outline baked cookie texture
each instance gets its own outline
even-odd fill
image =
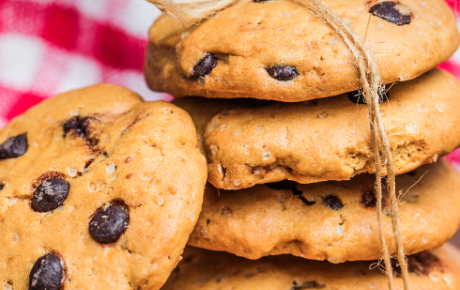
[[[174,103],[190,113],[196,124],[202,148],[207,157],[209,182],[219,189],[241,189],[261,184],[289,179],[303,184],[331,180],[347,180],[358,174],[375,172],[371,144],[367,105],[357,104],[350,100],[346,94],[337,97],[294,103],[286,103],[244,99],[232,100],[216,100],[195,97],[175,100]],[[449,153],[460,145],[460,97],[460,84],[455,77],[444,71],[435,69],[412,81],[400,83],[391,87],[388,93],[389,100],[380,104],[380,111],[390,143],[397,175],[406,173],[426,163],[434,162],[440,157]],[[383,167],[383,175],[387,172]]]
[[[197,96],[212,98],[254,98],[293,102],[338,95],[361,88],[358,70],[346,44],[330,27],[294,1],[261,1],[245,0],[194,26],[188,27],[171,16],[163,15],[151,27],[145,65],[146,81],[153,91],[165,91],[176,97]],[[351,25],[357,33],[369,46],[381,71],[383,83],[411,80],[448,59],[456,50],[460,42],[454,14],[444,0],[430,0],[426,1],[410,0],[398,1],[397,7],[380,7],[378,1],[353,0],[348,1],[334,0],[324,0],[325,4]],[[385,1],[391,5],[396,2]]]
[[[43,102],[17,118],[0,131],[0,144],[15,135],[26,134],[28,149],[20,156],[0,160],[0,279],[1,289],[46,289],[62,289],[122,289],[160,289],[176,265],[200,213],[206,177],[206,163],[198,148],[195,128],[189,115],[180,108],[165,102],[145,102],[135,93],[115,85],[99,84],[84,89],[72,91]],[[2,151],[14,151],[12,146],[10,141]]]
[[[189,245],[212,250],[229,252],[250,259],[257,259],[269,255],[290,254],[312,260],[327,260],[334,263],[363,260],[378,260],[382,255],[376,210],[377,199],[374,192],[375,176],[366,174],[355,177],[349,181],[333,181],[304,185],[289,181],[259,185],[249,189],[234,191],[217,190],[211,186],[207,186],[201,215],[188,243]],[[401,192],[399,209],[401,221],[400,226],[403,245],[408,255],[441,246],[454,235],[460,224],[460,177],[457,171],[444,160],[437,163],[426,165],[410,173],[398,176],[396,180],[397,192]],[[390,200],[385,191],[383,224],[390,255],[396,256],[396,252],[390,215]]]
[[[375,266],[378,262],[350,262],[343,264],[335,265],[325,262],[311,261],[291,256],[266,257],[256,261],[248,260],[226,253],[214,252],[188,247],[185,251],[181,262],[162,289],[167,290],[177,289],[192,290],[212,290],[216,289],[227,290],[233,289],[244,290],[262,289],[268,290],[327,289],[359,290],[370,289],[387,289],[388,283],[385,275],[377,268],[370,269],[371,264]],[[458,263],[459,253],[453,245],[447,245],[442,248],[425,252],[409,257],[411,288],[423,290],[430,290],[434,289],[445,290],[460,289],[460,267]],[[399,271],[396,267],[394,285],[397,290],[403,290],[403,283]]]

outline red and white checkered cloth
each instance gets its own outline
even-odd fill
[[[137,92],[148,100],[161,99],[171,99],[168,95],[149,91],[142,76],[142,69],[149,27],[160,14],[159,10],[144,0],[0,0],[0,128],[8,123],[10,119],[43,100],[62,92],[100,82],[107,82],[121,85]],[[447,62],[440,66],[450,71],[460,78],[460,51]],[[450,155],[449,160],[460,163],[460,150]],[[457,13],[459,0],[446,0]]]

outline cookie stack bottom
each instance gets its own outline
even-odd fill
[[[167,290],[179,289],[188,290],[228,289],[249,290],[258,289],[262,290],[281,289],[289,290],[312,289],[386,289],[388,283],[384,274],[377,269],[370,269],[370,265],[377,267],[379,262],[352,262],[336,265],[325,262],[311,261],[286,255],[267,257],[254,261],[248,260],[225,253],[213,252],[195,248],[187,247],[183,255],[183,259],[162,289]],[[412,289],[427,290],[437,289],[442,290],[460,289],[460,251],[451,245],[446,245],[439,249],[423,252],[408,258]],[[395,279],[395,286],[397,290],[403,289],[402,279]],[[399,268],[395,268],[395,275],[400,276]]]
[[[362,289],[385,289],[385,276],[379,269],[367,270],[382,257],[377,218],[373,156],[371,151],[367,107],[355,92],[339,96],[298,103],[288,103],[247,99],[222,100],[193,97],[177,99],[174,103],[189,112],[196,124],[201,149],[207,158],[209,184],[206,189],[202,213],[188,244],[195,247],[234,254],[243,258],[199,250],[195,256],[218,256],[249,267],[270,261],[275,266],[269,274],[255,272],[246,277],[243,270],[227,266],[234,262],[223,263],[220,271],[213,268],[213,261],[206,258],[202,262],[211,265],[198,272],[184,275],[179,265],[179,275],[166,284],[179,287],[194,277],[193,285],[203,290],[217,283],[224,289],[285,289],[333,288],[337,285],[365,285]],[[410,257],[411,285],[420,289],[460,289],[460,283],[444,273],[450,273],[455,278],[458,266],[425,251],[440,247],[453,236],[460,224],[460,177],[455,169],[439,158],[449,153],[460,145],[460,130],[454,125],[460,122],[460,98],[460,83],[448,73],[435,69],[414,80],[393,86],[384,97],[388,100],[380,104],[383,121],[389,138],[397,174],[396,184],[400,207],[402,240],[406,253]],[[390,254],[396,256],[388,194],[384,189],[384,208],[383,227]],[[298,279],[292,275],[283,282],[283,263],[291,265],[288,272],[311,273]],[[401,275],[395,263],[396,285],[402,285]],[[266,256],[289,254],[300,258],[288,257],[266,258]],[[255,273],[268,283],[251,280]],[[344,276],[329,274],[341,271]],[[451,255],[440,250],[442,257]],[[434,285],[440,281],[445,284]]]

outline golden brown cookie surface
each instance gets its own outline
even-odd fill
[[[349,262],[339,265],[335,265],[325,262],[311,261],[287,255],[285,256],[267,257],[255,261],[243,259],[226,253],[209,251],[188,247],[185,251],[181,262],[162,289],[169,290],[177,289],[190,290],[212,290],[216,289],[227,290],[267,290],[334,289],[350,290],[387,289],[388,283],[385,275],[378,269],[369,269],[374,262]],[[422,290],[460,290],[460,266],[453,256],[459,256],[459,250],[447,244],[442,248],[425,252],[409,257],[411,288]],[[404,289],[399,273],[396,268],[395,273],[395,289],[400,290]]]
[[[206,176],[205,162],[197,147],[195,128],[188,114],[176,106],[163,102],[143,102],[139,96],[121,87],[105,84],[101,84],[66,93],[44,102],[18,117],[0,131],[0,145],[10,137],[25,134],[28,146],[25,153],[15,158],[0,159],[0,182],[3,186],[0,194],[0,285],[10,289],[45,289],[54,289],[63,285],[64,289],[159,289],[175,266],[199,215]],[[6,151],[13,152],[9,144]],[[59,271],[52,272],[53,267]]]
[[[358,174],[375,172],[370,142],[371,134],[369,128],[366,105],[353,103],[347,95],[296,103],[286,103],[255,100],[213,100],[202,98],[185,98],[179,99],[173,102],[188,111],[196,124],[202,147],[208,159],[208,181],[218,188],[229,189],[247,188],[255,185],[287,179],[303,183],[311,183],[330,180],[346,180]],[[444,71],[435,69],[414,80],[394,85],[388,92],[389,102],[380,103],[380,111],[390,143],[397,175],[408,172],[426,163],[430,163],[451,152],[460,145],[460,98],[460,84],[455,77]]]
[[[292,102],[332,96],[358,89],[360,85],[358,71],[347,46],[334,31],[304,8],[291,1],[261,1],[245,0],[202,22],[198,26],[186,27],[176,19],[168,16],[161,16],[150,29],[150,42],[146,57],[145,72],[149,87],[156,91],[165,91],[176,97],[191,96],[200,96],[212,98],[256,98]],[[359,36],[365,40],[374,55],[381,72],[384,83],[410,80],[433,68],[453,54],[460,42],[454,15],[444,0],[406,0],[397,2],[354,0],[350,1],[326,0],[325,4],[352,25]]]
[[[305,185],[286,180],[281,182],[258,185],[252,188],[234,191],[217,190],[209,184],[206,188],[203,209],[196,227],[189,240],[189,245],[212,250],[229,252],[250,259],[256,259],[269,255],[290,254],[313,260],[328,260],[335,263],[339,262],[365,260],[378,260],[382,254],[379,237],[376,207],[377,200],[374,191],[375,176],[365,174],[355,177],[348,181],[335,182],[331,181]],[[454,235],[460,224],[460,177],[457,171],[444,160],[424,166],[410,173],[398,176],[396,180],[398,192],[403,191],[399,208],[400,213],[402,241],[407,254],[412,254],[441,246]],[[395,256],[391,219],[388,215],[390,200],[385,192],[383,224],[386,238],[391,255]]]

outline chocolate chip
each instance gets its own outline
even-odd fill
[[[113,204],[108,207],[98,210],[91,220],[89,224],[89,233],[93,239],[100,243],[111,243],[116,242],[125,231],[129,223],[129,215],[121,206],[116,204]]]
[[[254,0],[254,2],[258,3],[263,2],[267,2],[272,0]]]
[[[270,76],[278,80],[283,81],[288,81],[293,79],[297,77],[299,75],[298,74],[295,67],[289,66],[280,66],[276,65],[274,66],[266,69],[266,70]]]
[[[322,204],[328,206],[332,209],[334,210],[338,210],[342,208],[343,206],[343,205],[340,199],[336,196],[332,195],[329,195],[325,197],[324,196]]]
[[[72,131],[78,136],[84,138],[88,136],[90,132],[90,124],[91,118],[87,117],[82,118],[79,116],[75,116],[70,119],[64,124],[64,137],[71,131]]]
[[[310,201],[308,200],[304,197],[302,195],[303,192],[297,189],[297,183],[293,181],[287,180],[277,182],[264,184],[268,187],[275,190],[289,190],[291,191],[293,195],[298,196],[298,197],[304,204],[309,206],[315,204],[315,201]]]
[[[387,21],[395,24],[399,26],[405,25],[411,23],[411,13],[408,7],[398,3],[391,1],[384,1],[386,2],[381,2],[374,5],[370,8],[370,13]]]
[[[54,254],[48,254],[41,257],[37,260],[32,268],[29,277],[29,290],[58,290],[62,289],[62,283],[64,279],[64,273],[63,262],[60,257]]]
[[[193,77],[197,78],[201,76],[209,75],[217,63],[217,59],[213,54],[209,53],[193,68],[194,73]]]
[[[70,186],[68,182],[60,178],[52,178],[44,181],[36,188],[31,204],[34,211],[41,212],[45,212],[56,209],[63,204],[66,199],[68,195]]]
[[[372,191],[367,191],[363,193],[361,203],[362,204],[367,208],[372,208],[376,207],[377,202],[377,198],[374,192]]]
[[[296,290],[311,289],[321,289],[325,288],[325,285],[319,284],[318,282],[314,281],[310,281],[306,282],[301,285],[297,285],[299,284],[295,281],[293,282],[294,286],[290,289],[292,290]]]
[[[349,100],[357,104],[367,104],[367,103],[364,97],[363,90],[356,90],[358,91],[349,92],[348,95]],[[387,89],[383,89],[379,91],[379,103],[381,103],[385,101],[388,101],[388,95],[389,93],[385,90]]]
[[[4,186],[4,184],[0,184],[0,190],[3,190]]]
[[[0,145],[0,160],[4,159],[15,158],[19,157],[25,154],[28,148],[28,145],[27,138],[26,134],[19,134],[21,135],[14,136],[9,138]]]

